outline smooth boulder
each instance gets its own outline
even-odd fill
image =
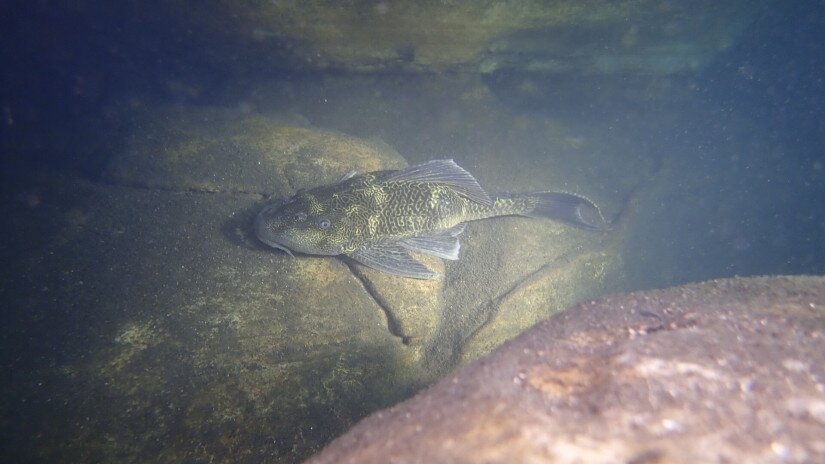
[[[617,295],[583,303],[552,317],[491,354],[443,380],[408,401],[370,416],[307,462],[312,463],[394,463],[625,462],[685,463],[696,462],[822,462],[825,458],[825,277],[802,276],[719,280],[662,290]]]

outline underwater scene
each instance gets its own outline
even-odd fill
[[[484,0],[26,1],[0,3],[0,210],[4,224],[0,250],[0,461],[11,463],[476,463],[825,462],[825,2],[817,0]]]

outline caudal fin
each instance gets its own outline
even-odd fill
[[[526,216],[563,221],[584,229],[598,231],[610,230],[610,224],[606,221],[597,205],[585,197],[579,195],[563,192],[535,192],[527,195],[538,199],[537,206]]]

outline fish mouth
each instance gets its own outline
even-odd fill
[[[267,227],[267,221],[264,213],[268,211],[266,209],[257,215],[255,222],[255,234],[260,241],[269,246],[285,252],[294,258],[292,251],[277,240],[277,236]]]
[[[286,247],[282,245],[277,243],[278,242],[265,241],[264,243],[271,247],[281,250],[285,252],[289,255],[294,258],[295,257],[291,250],[290,250]]]

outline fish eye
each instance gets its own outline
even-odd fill
[[[316,223],[317,227],[321,229],[325,229],[329,228],[331,224],[329,219],[325,218],[319,218]]]
[[[300,212],[296,214],[295,213],[295,218],[298,222],[302,222],[307,219],[307,214],[304,212]]]

